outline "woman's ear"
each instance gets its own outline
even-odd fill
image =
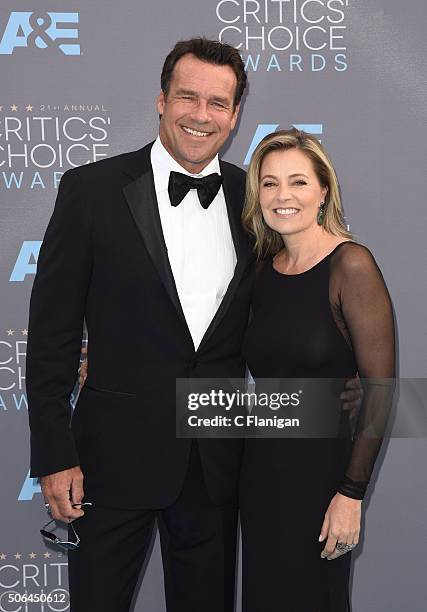
[[[326,199],[328,192],[329,191],[327,186],[326,186],[322,188],[322,200],[325,201],[326,201]]]

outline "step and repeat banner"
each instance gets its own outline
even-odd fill
[[[177,40],[201,35],[229,42],[240,50],[248,72],[249,86],[236,131],[223,152],[223,158],[245,168],[257,143],[267,133],[294,125],[318,136],[334,160],[340,181],[347,223],[356,237],[373,251],[387,281],[397,320],[400,377],[426,377],[426,309],[427,213],[424,180],[426,136],[424,125],[426,69],[425,0],[187,0],[123,1],[103,0],[2,0],[0,7],[0,443],[0,612],[68,611],[67,555],[43,543],[39,530],[47,520],[38,479],[29,478],[29,442],[25,366],[29,298],[43,234],[52,211],[61,174],[69,168],[140,147],[156,137],[158,122],[155,100],[160,88],[160,72],[165,57]],[[427,506],[425,476],[427,453],[425,439],[391,439],[384,444],[365,508],[362,543],[353,556],[352,595],[354,612],[420,612],[426,609],[425,567],[426,549],[425,510]],[[142,586],[135,600],[136,612],[161,612],[165,610],[162,569],[157,538],[141,579]],[[56,594],[53,602],[10,602],[8,592]]]

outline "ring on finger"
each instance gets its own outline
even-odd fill
[[[356,547],[356,544],[349,544],[341,542],[337,542],[336,546],[336,550],[341,554],[344,554],[351,551],[352,550]]]

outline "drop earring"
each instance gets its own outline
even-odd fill
[[[319,226],[323,225],[324,219],[324,214],[325,202],[321,202],[319,206],[319,209],[317,217],[317,222]]]

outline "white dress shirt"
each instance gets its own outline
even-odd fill
[[[233,275],[237,259],[230,229],[225,199],[222,186],[207,210],[201,207],[196,189],[190,190],[180,204],[174,208],[170,203],[168,185],[170,172],[175,171],[192,176],[200,177],[215,173],[221,174],[218,155],[197,175],[192,175],[176,162],[166,150],[158,136],[151,150],[151,158],[156,194],[163,233],[168,251],[168,255],[178,294],[196,351],[226,292]]]

